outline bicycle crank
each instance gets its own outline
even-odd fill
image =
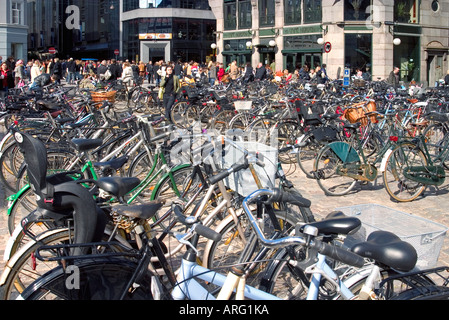
[[[340,175],[350,177],[356,180],[363,181],[374,181],[377,177],[377,169],[374,165],[370,164],[345,164],[345,165],[337,167],[336,173]]]

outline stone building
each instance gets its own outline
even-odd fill
[[[254,67],[259,61],[270,65],[274,60],[276,70],[287,68],[291,71],[295,68],[305,64],[311,67],[325,63],[330,78],[341,78],[345,67],[350,67],[353,73],[357,68],[368,69],[374,79],[387,77],[395,65],[401,68],[401,80],[406,82],[412,80],[434,84],[435,80],[445,74],[449,68],[447,57],[449,46],[449,0],[422,1],[418,0],[243,0],[208,0],[217,20],[216,45],[217,60],[226,64],[235,59],[241,64],[250,61]]]
[[[0,3],[0,56],[2,56],[4,62],[8,57],[12,56],[18,59],[27,59],[27,39],[28,31],[26,10],[27,2],[26,0],[2,0]]]

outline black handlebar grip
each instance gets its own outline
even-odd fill
[[[213,241],[220,241],[222,237],[221,234],[218,233],[208,227],[205,226],[200,224],[197,224],[195,227],[195,232],[204,237]]]
[[[213,184],[229,176],[231,173],[241,171],[239,170],[247,169],[249,165],[247,160],[245,159],[244,163],[236,163],[232,165],[230,169],[224,170],[213,176],[209,178],[209,182],[212,184]]]
[[[311,205],[311,201],[301,196],[300,194],[292,192],[282,191],[282,201],[285,202],[302,207],[310,207]]]
[[[185,219],[185,217],[182,211],[182,208],[178,205],[176,205],[172,207],[173,211],[177,217],[179,221],[183,224],[186,224]]]
[[[352,252],[336,246],[327,244],[316,239],[313,243],[313,247],[318,250],[318,252],[326,256],[344,263],[359,268],[363,266],[365,262],[364,258]]]

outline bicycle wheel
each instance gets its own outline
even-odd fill
[[[37,248],[41,247],[43,245],[49,245],[59,243],[68,243],[69,239],[69,232],[66,228],[62,230],[49,232],[47,235],[39,236],[37,241],[30,242],[23,246],[18,250],[12,256],[7,263],[9,273],[4,282],[0,287],[0,299],[5,300],[16,299],[18,295],[24,291],[31,283],[50,270],[58,266],[58,263],[54,262],[37,260],[34,254]],[[5,277],[4,273],[1,277]]]
[[[217,133],[222,134],[226,134],[226,132],[229,128],[229,123],[232,118],[235,114],[234,110],[227,109],[219,111],[217,114],[215,114],[211,120],[209,128],[215,130]]]
[[[302,140],[305,144],[305,145],[299,148],[298,152],[296,155],[296,159],[299,167],[303,172],[307,178],[314,178],[313,169],[314,163],[317,156],[322,147],[322,145],[315,140],[313,136],[309,135]]]
[[[387,193],[395,200],[399,202],[408,202],[413,200],[423,193],[426,188],[426,184],[420,181],[419,177],[412,179],[411,175],[419,175],[418,171],[414,172],[410,172],[410,168],[424,169],[427,164],[427,160],[424,154],[416,145],[409,143],[405,143],[397,146],[388,157],[386,161],[386,166],[383,175],[383,180]],[[425,175],[423,178],[426,179]]]
[[[449,138],[449,134],[444,124],[438,123],[437,124],[433,124],[427,127],[423,132],[423,134],[426,138],[426,145],[430,156],[434,159],[439,156],[442,151],[448,152],[444,148],[444,144]],[[444,167],[449,171],[449,159],[445,159],[443,162]]]
[[[229,129],[239,129],[244,130],[249,127],[249,126],[253,120],[254,120],[252,115],[248,112],[240,112],[234,116],[231,120],[229,124]]]
[[[398,295],[388,300],[449,300],[449,288],[444,286],[436,286],[428,285],[430,286],[425,286],[412,289],[402,292]]]
[[[340,196],[349,193],[354,187],[357,182],[354,178],[347,176],[343,173],[345,164],[329,145],[327,145],[321,149],[315,161],[314,170],[315,177],[320,188],[324,191],[326,195],[333,196]],[[356,166],[361,162],[359,161],[348,164],[352,166]]]
[[[277,148],[280,149],[284,148],[288,145],[293,145],[296,141],[297,137],[301,135],[301,128],[297,122],[287,121],[279,122],[276,128],[277,130]],[[295,157],[291,154],[289,150],[285,152],[279,152],[279,159],[282,163],[286,164],[290,164],[295,162]]]
[[[153,168],[155,159],[153,155],[149,154],[146,152],[142,152],[133,160],[129,168],[127,175],[129,177],[134,177],[139,178],[142,183],[146,179],[152,179],[152,177],[148,177],[148,175],[152,175],[157,172],[158,168]],[[143,190],[140,186],[130,193],[129,196],[133,197],[137,191],[138,193],[136,200],[143,203],[149,200],[156,184],[157,180],[154,179],[151,183],[149,183]]]
[[[0,164],[1,168],[0,173],[0,178],[2,185],[6,187],[9,191],[13,192],[17,192],[16,188],[17,180],[17,173],[18,169],[14,165],[15,161],[12,160],[14,154],[17,154],[16,149],[19,150],[17,143],[13,143],[3,149],[0,158]],[[23,161],[23,154],[22,156],[22,163]]]
[[[184,128],[189,128],[195,124],[199,119],[200,115],[197,107],[185,101],[179,101],[172,106],[171,113],[171,118],[174,123],[179,127]]]
[[[191,177],[193,168],[192,166],[187,166],[171,170],[171,177],[169,173],[161,179],[155,187],[151,196],[151,200],[166,200],[166,210],[159,210],[156,214],[154,218],[155,221],[159,221],[158,226],[164,229],[174,220],[176,215],[172,214],[162,220],[162,216],[170,207],[170,200],[181,199],[186,202],[198,188],[201,182],[197,176]]]
[[[272,135],[274,132],[277,121],[274,119],[267,117],[262,117],[264,118],[259,118],[254,121],[250,126],[250,141],[254,141],[268,145],[270,145]]]
[[[35,195],[31,187],[27,187],[22,192],[12,196],[9,199],[12,201],[9,206],[8,211],[8,231],[12,234],[17,225],[19,225],[20,221],[25,217],[31,212],[37,208],[37,204],[35,198],[34,200]],[[14,200],[11,200],[13,198],[14,196]]]
[[[37,280],[20,295],[23,300],[118,300],[125,291],[125,300],[153,300],[152,287],[152,277],[149,272],[141,276],[139,283],[135,283],[134,291],[128,288],[128,283],[135,272],[137,268],[137,262],[124,259],[112,259],[103,258],[98,259],[84,259],[80,261],[76,261],[70,269],[63,268],[61,265]]]

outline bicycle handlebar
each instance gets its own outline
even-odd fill
[[[313,239],[309,242],[304,238],[299,236],[291,237],[285,237],[277,239],[266,239],[250,209],[248,204],[260,196],[265,196],[272,197],[275,193],[275,191],[266,189],[259,189],[252,193],[243,200],[243,208],[259,240],[264,246],[272,248],[279,248],[294,245],[308,246],[317,250],[318,252],[331,258],[352,266],[361,267],[364,265],[364,258],[350,251],[348,251],[342,248],[325,243],[317,239]]]
[[[174,205],[173,207],[173,211],[181,223],[188,226],[193,224],[193,230],[198,234],[204,237],[213,241],[220,241],[221,239],[221,234],[218,233],[208,227],[205,226],[201,224],[194,221],[188,221],[189,217],[185,217],[183,214],[182,209],[179,205]]]

